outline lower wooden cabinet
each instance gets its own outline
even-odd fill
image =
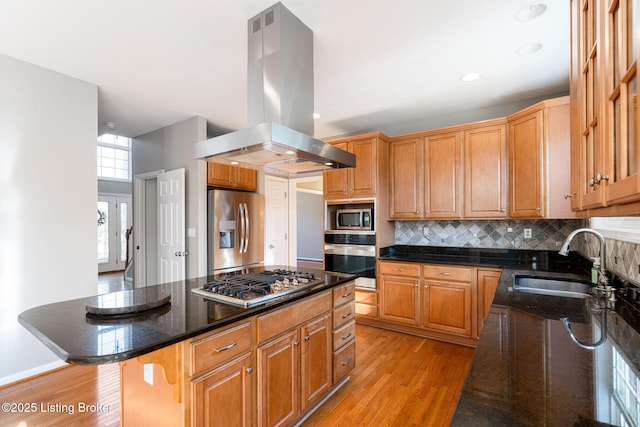
[[[276,339],[258,347],[257,351],[258,367],[258,425],[265,426],[289,425],[303,412],[312,407],[332,388],[332,342],[331,319],[329,312],[325,314],[285,333]]]
[[[245,426],[253,425],[253,391],[254,377],[251,354],[248,353],[214,370],[204,376],[192,382],[194,422],[195,426],[210,427]]]
[[[388,261],[378,262],[380,302],[379,322],[373,319],[358,317],[362,323],[381,326],[402,331],[472,346],[477,342],[482,322],[491,304],[500,276],[500,269],[484,269],[475,267],[425,264]]]
[[[317,404],[341,382],[355,366],[355,313],[354,306],[355,286],[352,282],[226,327],[158,350],[121,363],[121,394],[123,398],[121,420],[123,426],[151,425],[164,426],[277,426],[292,425]]]

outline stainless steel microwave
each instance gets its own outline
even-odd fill
[[[355,209],[338,209],[336,212],[336,230],[373,230],[373,226],[371,209],[363,208],[357,208]]]

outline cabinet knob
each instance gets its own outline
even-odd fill
[[[429,288],[429,285],[425,285],[424,288],[427,289]]]
[[[304,337],[305,341],[309,341],[310,337],[309,335],[308,335]]]
[[[252,367],[248,367],[247,369],[246,367],[246,372],[249,374],[253,372],[253,368]]]
[[[299,340],[295,340],[294,343],[295,346],[298,346],[300,344]]]
[[[571,194],[565,193],[564,196],[565,201],[567,199],[572,199],[573,197],[573,195]]]
[[[536,207],[536,211],[541,211],[541,208],[540,207]]]
[[[415,285],[416,288],[420,286],[419,285],[417,282]]]

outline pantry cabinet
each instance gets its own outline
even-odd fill
[[[255,170],[217,163],[211,162],[207,162],[207,185],[217,187],[252,191],[256,191],[257,187],[257,171]]]
[[[323,190],[325,199],[334,199],[375,197],[379,183],[386,183],[385,172],[387,168],[383,165],[379,165],[379,162],[386,162],[386,142],[387,138],[384,134],[378,132],[328,141],[337,148],[353,153],[356,157],[356,167],[352,168],[329,171],[323,173]]]
[[[638,124],[640,116],[637,106],[637,58],[640,45],[637,40],[637,17],[639,4],[637,0],[608,1],[604,0],[571,0],[571,18],[572,26],[571,101],[574,106],[571,119],[572,127],[572,181],[573,209],[592,212],[588,215],[608,215],[636,213],[640,207],[640,175],[637,170],[640,163],[638,135]]]
[[[509,135],[508,142],[509,164],[509,218],[571,218],[576,216],[571,208],[570,133],[570,113],[569,96],[543,101],[508,117]]]

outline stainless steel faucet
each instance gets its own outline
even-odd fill
[[[598,268],[599,278],[597,283],[605,286],[609,285],[606,273],[606,243],[604,238],[601,233],[593,229],[587,228],[581,228],[575,230],[568,235],[559,252],[560,255],[567,256],[569,253],[569,249],[571,242],[575,236],[581,233],[587,233],[595,235],[600,241],[600,257],[599,255],[600,262]]]

